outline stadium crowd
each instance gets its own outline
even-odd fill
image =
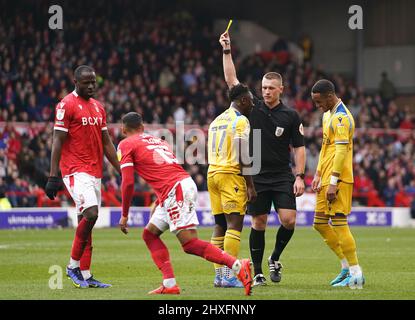
[[[134,18],[141,13],[133,12],[115,24],[116,13],[107,12],[94,18],[69,19],[63,32],[46,30],[28,10],[16,15],[1,13],[0,32],[0,122],[7,123],[0,131],[0,198],[5,195],[13,207],[32,206],[48,204],[42,190],[49,172],[52,131],[51,123],[54,117],[54,107],[58,101],[73,90],[72,73],[76,65],[87,64],[95,68],[99,87],[96,98],[105,104],[108,123],[117,123],[125,112],[133,110],[142,113],[145,123],[167,125],[182,120],[185,124],[205,127],[229,105],[226,84],[223,78],[221,49],[218,43],[218,34],[213,33],[211,21],[197,20],[185,12],[178,12],[172,15],[160,15],[139,19]],[[321,113],[315,110],[310,98],[310,90],[315,81],[322,77],[330,78],[335,84],[339,95],[353,114],[358,130],[354,139],[355,201],[365,205],[409,206],[415,196],[415,130],[415,117],[409,106],[399,110],[395,102],[393,88],[386,84],[376,93],[368,94],[349,80],[337,74],[328,74],[308,60],[300,64],[289,53],[257,54],[242,58],[236,44],[233,44],[233,54],[239,79],[249,85],[259,97],[262,74],[269,71],[281,72],[284,82],[284,103],[298,110],[306,128],[307,166],[307,183],[309,187],[316,167],[321,140]],[[110,168],[103,173],[104,205],[120,205],[116,195],[121,179]],[[206,165],[185,165],[201,191],[206,190]],[[135,189],[144,195],[152,190],[139,178]],[[23,133],[16,130],[15,122],[29,123]],[[148,198],[143,196],[135,198],[135,205],[148,204]],[[112,132],[115,145],[122,137]]]

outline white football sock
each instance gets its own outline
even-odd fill
[[[350,266],[350,273],[352,276],[355,275],[361,275],[362,273],[361,267],[358,265],[352,265],[354,266]]]
[[[223,270],[224,268],[223,266],[219,268],[215,268],[215,275],[220,278],[222,278],[223,274]]]
[[[176,285],[176,281],[175,278],[167,278],[169,279],[164,279],[163,282],[163,286],[167,288],[171,288],[175,286]]]
[[[84,279],[85,280],[86,280],[92,277],[92,273],[91,275],[90,270],[81,270],[82,275]]]
[[[69,267],[72,269],[80,267],[80,261],[75,260],[71,258],[70,257]]]

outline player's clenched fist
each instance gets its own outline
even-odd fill
[[[223,48],[224,49],[229,49],[230,47],[230,41],[231,43],[230,39],[229,34],[230,33],[226,32],[224,33],[220,36],[220,37],[219,41]]]
[[[61,187],[61,179],[58,177],[51,176],[50,178],[49,176],[47,183],[45,187],[45,192],[49,199],[54,200],[54,199],[56,196]]]

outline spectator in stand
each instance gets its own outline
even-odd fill
[[[390,178],[387,183],[387,185],[386,187],[383,191],[383,196],[385,200],[386,205],[392,207],[393,207],[395,203],[395,196],[397,192],[395,178]]]
[[[383,105],[384,106],[388,106],[389,102],[396,97],[396,90],[394,85],[390,79],[388,78],[388,74],[384,70],[381,75],[382,79],[379,85],[379,93],[382,99]]]
[[[304,57],[304,62],[312,61],[313,53],[313,43],[310,36],[308,35],[304,35],[301,39],[300,43],[300,47],[303,49]]]

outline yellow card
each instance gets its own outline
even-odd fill
[[[233,21],[231,18],[226,29],[225,33],[227,33],[228,32],[231,25]]]

